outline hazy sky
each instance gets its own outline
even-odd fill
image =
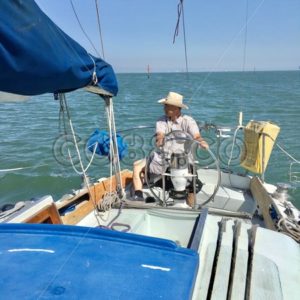
[[[184,11],[189,71],[216,71],[239,70],[243,69],[245,37],[245,28],[247,32],[245,63],[245,70],[296,70],[300,65],[300,0],[248,0],[248,23],[246,27],[246,14],[247,0],[184,0]],[[145,72],[149,63],[152,72],[158,72],[181,71],[185,69],[185,61],[182,24],[180,28],[179,36],[173,45],[173,36],[177,19],[177,5],[180,0],[98,0],[100,11],[100,17],[104,46],[105,60],[112,64],[116,72]],[[90,53],[96,54],[80,28],[73,11],[70,0],[35,0],[47,15],[68,34],[86,48]],[[95,0],[72,0],[84,29],[87,33],[97,49],[101,53],[100,43],[95,6]]]

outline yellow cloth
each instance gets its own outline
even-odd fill
[[[243,153],[241,157],[241,166],[248,170],[252,172],[261,174],[265,171],[276,139],[280,130],[278,126],[270,122],[258,121],[250,121],[247,125],[244,130],[244,146]]]

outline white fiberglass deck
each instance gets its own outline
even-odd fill
[[[199,212],[191,211],[181,211],[169,209],[123,209],[120,215],[114,222],[113,228],[121,231],[129,227],[131,233],[139,234],[173,240],[183,247],[191,246],[191,239],[195,239],[194,234],[199,234],[200,243],[197,249],[200,257],[200,264],[193,296],[194,300],[210,298],[218,300],[225,299],[262,299],[298,299],[298,285],[300,281],[300,248],[298,244],[285,235],[252,225],[251,220],[224,217],[208,214],[203,220],[203,227],[201,231],[194,233],[193,231]],[[98,226],[93,212],[78,224],[82,226]],[[117,215],[119,210],[113,210],[102,216],[105,221],[100,225],[108,225]]]

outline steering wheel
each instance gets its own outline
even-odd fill
[[[197,141],[193,140],[191,135],[181,130],[175,130],[165,135],[164,142],[162,148],[169,142],[175,141],[179,144],[183,144],[184,151],[186,154],[190,153],[193,146],[198,144],[199,145],[201,144]],[[208,199],[203,202],[203,203],[197,207],[200,208],[208,203],[213,200],[220,186],[221,178],[221,172],[218,161],[216,157],[208,147],[207,151],[213,160],[217,170],[217,183],[215,188],[213,192]],[[152,153],[157,152],[162,152],[162,160],[164,161],[166,160],[164,151],[160,151],[157,147],[152,150],[150,154],[146,159],[145,176],[145,180],[148,187],[154,197],[159,203],[163,203],[162,199],[160,199],[154,191],[152,186],[150,185],[148,175],[148,171],[151,160],[150,159]],[[162,178],[162,174],[156,178],[158,180]]]

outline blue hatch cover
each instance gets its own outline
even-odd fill
[[[198,255],[195,251],[179,247],[171,241],[102,229],[75,226],[36,224],[1,224],[0,229],[0,291],[2,299],[106,299],[181,299],[191,299],[199,261]]]

